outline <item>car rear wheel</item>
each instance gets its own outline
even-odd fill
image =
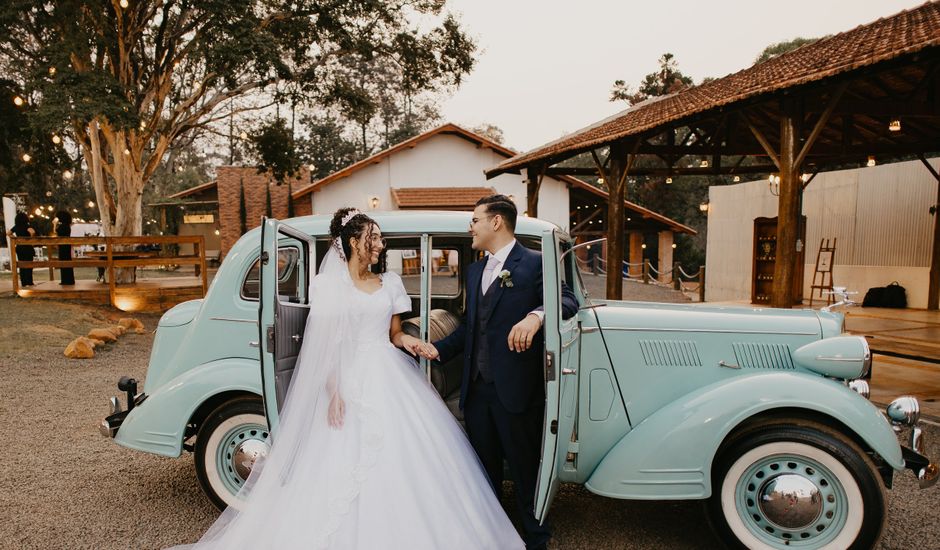
[[[269,447],[267,423],[261,401],[254,398],[238,398],[226,402],[210,413],[198,431],[194,456],[197,477],[203,490],[212,502],[221,510],[229,506],[237,506],[240,502],[236,495],[247,479],[256,460],[268,453]]]
[[[738,437],[722,451],[713,468],[713,494],[707,505],[710,522],[718,535],[731,547],[756,549],[829,548],[872,548],[880,537],[885,522],[886,498],[884,486],[871,459],[849,438],[822,425],[802,422],[789,424],[785,422],[762,426]]]

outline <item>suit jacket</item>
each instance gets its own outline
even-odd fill
[[[502,404],[509,412],[522,413],[534,399],[544,399],[543,352],[543,330],[537,333],[530,348],[523,352],[509,351],[508,336],[513,326],[543,304],[542,256],[540,252],[533,251],[516,242],[501,269],[509,271],[513,286],[503,285],[497,277],[490,290],[490,315],[486,335],[489,352],[490,373]],[[467,290],[467,311],[459,326],[452,334],[434,343],[440,355],[439,361],[445,362],[462,353],[464,365],[459,408],[464,408],[470,381],[472,354],[478,336],[473,329],[476,319],[476,308],[486,261],[482,260],[472,264],[468,267]],[[575,316],[579,306],[573,292],[563,284],[562,293],[562,312],[565,319]]]

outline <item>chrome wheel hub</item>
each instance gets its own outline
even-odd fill
[[[243,480],[247,480],[257,460],[267,455],[269,448],[268,442],[256,439],[249,439],[238,444],[233,454],[232,461],[236,474]]]
[[[809,479],[798,474],[784,474],[774,477],[765,482],[758,491],[758,507],[766,519],[780,527],[787,529],[799,530],[811,526],[822,513],[823,505],[820,489]]]

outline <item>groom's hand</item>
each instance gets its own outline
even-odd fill
[[[511,351],[522,352],[527,350],[531,347],[533,339],[541,327],[541,319],[535,313],[530,313],[521,321],[512,327],[508,337],[508,346]]]

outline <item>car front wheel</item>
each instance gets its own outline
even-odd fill
[[[266,455],[270,447],[268,439],[268,428],[261,401],[254,398],[237,398],[224,403],[209,414],[198,431],[194,456],[197,477],[204,491],[211,501],[221,510],[229,506],[237,506],[240,502],[236,495],[247,479],[255,462],[261,457]]]
[[[756,549],[829,548],[872,548],[879,538],[885,522],[886,508],[885,489],[872,461],[856,444],[844,435],[822,425],[802,422],[766,425],[737,437],[720,453],[713,470],[713,494],[707,505],[709,518],[718,535],[731,547]]]

